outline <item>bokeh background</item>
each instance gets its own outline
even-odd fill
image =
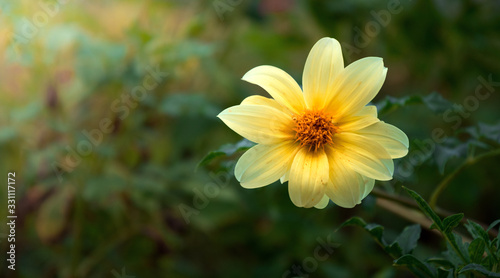
[[[344,209],[331,204],[324,210],[296,208],[289,199],[285,183],[254,190],[241,189],[231,170],[247,143],[215,117],[219,112],[253,94],[267,95],[261,88],[239,80],[250,68],[265,64],[280,67],[300,82],[304,63],[312,44],[324,36],[334,37],[342,43],[346,64],[366,56],[381,56],[389,70],[385,84],[374,102],[378,105],[381,119],[404,130],[412,142],[409,156],[399,161],[400,169],[391,182],[377,183],[377,189],[402,197],[401,184],[413,189],[427,199],[436,186],[469,156],[500,147],[500,1],[472,0],[309,1],[289,0],[233,0],[57,1],[1,0],[0,11],[0,174],[16,171],[16,272],[6,269],[7,227],[0,224],[0,277],[293,277],[293,266],[305,266],[310,277],[411,277],[406,269],[392,267],[392,261],[362,229],[347,228],[334,232],[344,220],[354,215],[384,225],[389,239],[413,222],[379,207],[373,194],[354,209]],[[438,206],[452,212],[464,212],[466,216],[488,224],[500,217],[499,158],[492,156],[462,170],[440,197]],[[433,233],[424,229],[415,254],[426,257],[444,251],[444,242]],[[426,152],[426,144],[436,128],[443,129],[447,139]],[[0,185],[0,220],[7,223],[7,184]],[[335,250],[323,260],[314,259],[315,249],[326,244]],[[210,159],[198,165],[208,153],[230,143]]]

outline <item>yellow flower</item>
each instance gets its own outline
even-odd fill
[[[344,68],[343,59],[339,42],[332,38],[323,38],[314,45],[306,61],[302,79],[303,91],[290,75],[276,67],[268,66],[259,66],[246,73],[241,79],[260,86],[270,94],[272,98],[254,95],[243,100],[241,104],[225,109],[218,116],[226,125],[242,136],[258,144],[242,155],[235,167],[235,176],[244,188],[256,188],[265,186],[280,179],[281,183],[288,181],[289,196],[294,204],[299,207],[308,207],[324,208],[330,199],[341,207],[352,208],[370,193],[374,186],[374,179],[385,181],[392,179],[394,170],[393,159],[405,156],[408,151],[408,138],[401,130],[378,119],[376,106],[366,106],[376,95],[384,83],[387,71],[381,58],[369,57],[361,59]]]

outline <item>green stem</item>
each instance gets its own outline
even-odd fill
[[[472,158],[469,158],[456,169],[445,178],[435,189],[432,194],[430,198],[429,203],[432,209],[435,209],[438,199],[441,193],[445,190],[452,180],[458,176],[466,167],[473,165],[484,159],[495,156],[500,155],[500,149],[495,149],[495,150],[482,154]]]
[[[465,264],[469,263],[461,251],[456,244],[454,236],[450,233],[446,233],[440,229],[441,234],[443,235],[455,252]],[[453,238],[448,237],[451,235]]]
[[[375,187],[371,193],[378,198],[384,199],[389,201],[409,207],[416,209],[420,211],[418,204],[413,200],[405,197],[389,193]],[[434,210],[438,215],[445,218],[451,215],[455,214],[439,207],[436,207]],[[487,225],[476,219],[465,217],[459,222],[465,224],[469,220],[477,223],[486,229]],[[411,215],[406,215],[405,211],[398,210],[400,211],[392,211],[392,212],[404,217],[416,223],[421,224],[417,222],[413,221]],[[498,236],[498,231],[495,229],[490,229],[488,232],[491,236],[496,237]]]

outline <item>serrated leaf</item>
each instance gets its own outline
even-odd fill
[[[470,244],[468,248],[469,255],[473,263],[480,263],[482,259],[484,252],[484,250],[486,246],[484,240],[480,238],[475,238]]]
[[[474,264],[473,262],[473,264],[469,264],[463,267],[459,272],[459,274],[465,273],[468,272],[475,271],[487,276],[488,277],[500,277],[500,273],[496,273],[486,269],[484,266],[478,264]]]
[[[447,100],[440,94],[436,92],[433,92],[428,95],[422,98],[423,102],[429,109],[435,113],[439,114],[444,113],[444,112],[452,107],[452,103]]]
[[[455,158],[465,158],[467,154],[467,151],[469,147],[469,144],[458,141],[459,140],[450,139],[444,144],[437,145],[433,156],[435,160],[439,170],[440,174],[444,174],[446,165],[449,160]]]
[[[388,113],[388,112],[397,108],[402,107],[409,105],[415,104],[419,104],[423,103],[422,97],[417,95],[413,95],[415,96],[406,96],[399,98],[394,97],[392,96],[388,96],[383,100],[375,104],[377,108],[379,116],[380,115],[382,115]]]
[[[458,214],[451,215],[443,219],[443,222],[444,232],[447,233],[451,232],[453,229],[459,225],[461,220],[462,220],[464,216],[463,212]]]
[[[435,224],[440,231],[444,231],[442,222],[440,218],[432,209],[428,204],[419,194],[412,190],[405,187],[403,187],[412,198],[416,201],[418,205],[426,216],[428,216]]]
[[[212,161],[214,159],[218,157],[226,156],[230,156],[236,153],[237,152],[246,150],[250,148],[256,144],[246,139],[242,139],[242,140],[234,144],[226,144],[222,146],[217,150],[209,153],[199,162],[197,167],[201,167],[206,165]]]
[[[432,267],[421,261],[413,255],[407,254],[394,261],[395,266],[396,265],[412,267],[414,269],[418,270],[426,276],[429,277],[435,277],[436,275],[436,271]]]
[[[500,121],[499,123],[490,125],[485,123],[479,123],[478,126],[479,131],[479,135],[496,142],[500,144]]]
[[[394,242],[399,244],[397,245],[399,245],[401,249],[403,254],[407,254],[411,252],[416,248],[418,240],[420,237],[421,230],[420,225],[416,224],[413,225],[409,226],[405,227],[405,228],[402,233],[398,236]]]
[[[362,218],[358,217],[353,217],[343,222],[339,228],[339,229],[343,227],[352,225],[361,227],[368,231],[372,237],[385,246],[386,246],[386,244],[383,238],[383,235],[384,229],[381,225],[375,224],[367,224]]]

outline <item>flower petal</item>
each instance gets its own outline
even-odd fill
[[[311,207],[317,204],[323,196],[325,187],[329,180],[329,175],[328,158],[323,150],[319,150],[315,152],[310,152],[307,147],[302,147],[296,154],[291,167],[289,179],[289,194],[292,201],[297,207]]]
[[[318,209],[324,209],[328,204],[330,200],[330,198],[325,194],[323,197],[314,207]]]
[[[329,149],[329,154],[330,176],[331,180],[328,184],[325,192],[332,201],[339,206],[346,208],[351,208],[360,203],[364,196],[365,190],[365,183],[361,175],[360,175],[351,169],[347,161],[341,156]]]
[[[336,114],[340,116],[351,115],[356,113],[372,100],[377,94],[384,83],[387,71],[383,64],[383,59],[376,57],[367,57],[354,62],[349,65],[339,74],[333,90],[333,95],[326,107],[327,111],[335,111]]]
[[[344,68],[343,60],[340,43],[336,40],[332,38],[321,38],[313,47],[310,52],[306,61],[303,73],[303,89],[306,102],[308,108],[315,110],[324,108],[325,102],[333,88],[335,79]]]
[[[348,163],[352,169],[361,174],[370,178],[386,181],[391,179],[394,171],[394,166],[392,160],[386,150],[381,145],[366,138],[358,134],[346,132],[335,135],[334,143],[333,147],[336,154],[342,157],[342,160]]]
[[[375,180],[367,177],[363,176],[364,186],[364,191],[362,196],[361,199],[364,199],[373,189],[375,184]]]
[[[392,158],[400,158],[404,156],[408,153],[409,142],[408,138],[405,133],[396,127],[392,125],[388,124],[384,122],[379,122],[372,125],[366,127],[356,132],[357,133],[367,138],[368,140],[377,142],[385,148]]]
[[[281,184],[282,184],[288,181],[289,179],[290,171],[288,170],[280,179]]]
[[[294,123],[291,117],[273,107],[262,105],[238,105],[226,109],[217,116],[229,127],[240,135],[254,142],[264,144],[273,144],[281,142],[284,140],[293,139],[294,135]]]
[[[241,183],[242,187],[251,189],[265,186],[278,180],[290,169],[293,159],[298,149],[296,145],[289,142],[273,145],[265,145],[259,144],[251,148],[241,156],[235,167],[235,177]]]
[[[267,106],[272,107],[288,114],[290,112],[286,108],[275,101],[274,99],[265,97],[258,95],[253,95],[246,98],[242,101],[240,105],[263,105]]]
[[[341,119],[337,124],[337,125],[341,131],[356,131],[376,123],[380,121],[377,117],[377,111],[375,106],[365,106],[357,113],[353,115],[347,116]]]
[[[290,75],[278,68],[271,66],[258,66],[249,71],[243,76],[242,80],[258,85],[264,89],[280,104],[290,109],[293,113],[297,114],[304,110],[305,106],[304,98],[302,92],[302,91],[297,83]]]

